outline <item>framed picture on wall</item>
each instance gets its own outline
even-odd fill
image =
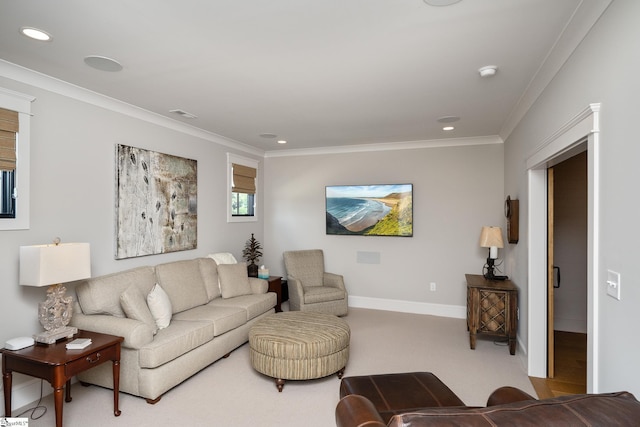
[[[326,224],[326,235],[390,236],[413,237],[413,209],[412,204],[413,184],[384,184],[382,185],[343,185],[327,186],[325,190]]]

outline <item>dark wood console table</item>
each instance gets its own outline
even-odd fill
[[[6,417],[11,417],[12,372],[16,372],[47,380],[54,389],[54,399],[56,422],[56,427],[62,427],[63,403],[62,397],[63,389],[66,384],[66,391],[65,402],[71,402],[70,386],[71,378],[75,375],[108,361],[113,361],[114,416],[119,416],[121,412],[118,406],[121,343],[125,340],[121,337],[80,330],[73,338],[91,338],[92,344],[81,350],[66,350],[66,344],[73,339],[63,340],[51,345],[37,345],[14,351],[0,348],[2,355],[2,365],[5,411]]]
[[[275,307],[275,312],[282,312],[281,306],[282,302],[282,277],[278,276],[269,276],[267,280],[269,285],[268,292],[275,292],[277,296],[277,303]]]
[[[508,338],[509,351],[511,355],[515,355],[516,345],[517,323],[517,301],[518,289],[511,280],[487,280],[481,275],[466,274],[467,288],[467,325],[469,332],[470,348],[475,350],[477,334],[489,334]]]

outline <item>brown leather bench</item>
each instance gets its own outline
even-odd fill
[[[393,415],[419,409],[423,409],[427,407],[453,407],[466,405],[437,377],[430,372],[414,372],[412,373],[401,373],[346,377],[341,380],[340,393],[341,398],[353,394],[364,396],[374,404],[377,410],[386,423]]]

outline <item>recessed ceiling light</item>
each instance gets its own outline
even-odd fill
[[[490,66],[485,66],[480,68],[478,71],[481,77],[490,77],[495,75],[498,67],[494,65],[488,65]]]
[[[285,144],[288,142],[285,140],[278,140],[277,143],[280,144]]]
[[[432,6],[447,6],[452,5],[461,1],[462,0],[424,0],[425,3]]]
[[[117,72],[122,70],[123,66],[117,61],[111,58],[95,55],[91,55],[84,58],[84,62],[89,66],[95,69],[103,71],[112,72]]]
[[[22,27],[20,30],[21,34],[33,39],[41,41],[52,41],[52,36],[45,31],[30,27]]]
[[[444,132],[445,131],[451,131],[455,129],[453,126],[446,126],[442,128]]]

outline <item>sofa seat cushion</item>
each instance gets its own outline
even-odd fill
[[[234,308],[241,309],[244,313],[244,317],[243,321],[246,322],[274,308],[277,303],[277,295],[271,291],[270,293],[260,294],[245,295],[227,299],[223,299],[219,298],[211,301],[208,305],[224,308]]]
[[[313,287],[305,287],[304,292],[304,303],[307,304],[321,303],[321,302],[341,300],[345,299],[345,291],[341,289],[330,287],[325,286]]]
[[[199,259],[178,261],[157,265],[155,271],[157,277],[157,281],[168,295],[172,305],[173,313],[177,313],[201,305],[206,304],[209,300],[206,284],[201,274],[201,268]]]
[[[207,304],[207,305],[196,307],[186,311],[176,314],[173,318],[178,320],[193,321],[200,321],[205,320],[211,322],[214,328],[214,336],[219,336],[246,323],[246,314],[245,310],[239,307],[227,306],[218,306]]]
[[[482,408],[435,408],[406,413],[392,417],[387,426],[415,427],[420,426],[515,426],[636,426],[640,417],[640,404],[633,395],[627,392],[618,392],[590,395],[571,395],[548,399],[532,401],[524,401]]]
[[[140,267],[134,269],[80,281],[76,288],[76,294],[83,313],[88,315],[95,314],[109,314],[116,317],[126,317],[120,302],[120,295],[133,285],[138,287],[146,296],[156,283],[155,273],[153,267]]]
[[[144,346],[139,349],[139,364],[141,368],[155,368],[164,364],[210,341],[214,338],[214,326],[212,322],[208,321],[186,321],[173,319],[168,327],[158,331],[152,342]]]

